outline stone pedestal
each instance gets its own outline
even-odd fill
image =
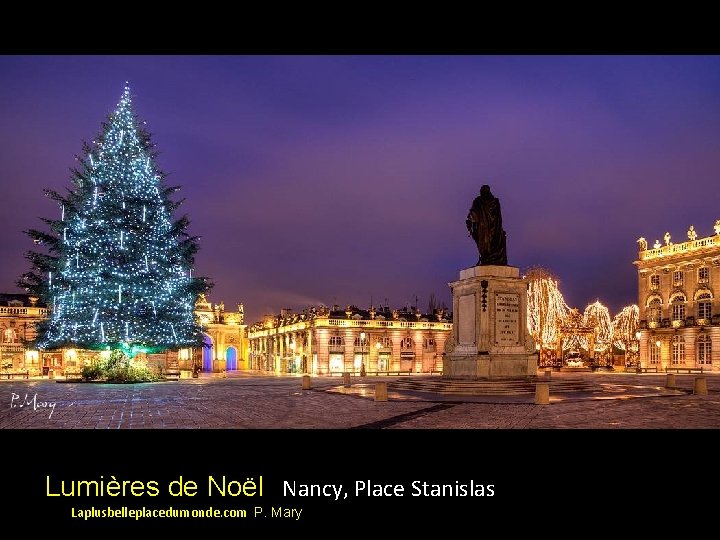
[[[707,379],[704,377],[696,377],[694,381],[694,389],[693,393],[697,395],[708,395],[707,384]]]
[[[375,385],[375,395],[374,400],[377,402],[384,402],[388,401],[387,382],[377,382]]]
[[[537,357],[532,339],[527,330],[527,283],[520,278],[518,267],[489,265],[472,267],[460,271],[460,279],[449,284],[453,295],[453,323],[452,338],[446,342],[443,376],[451,378],[482,378],[525,377],[537,374]]]
[[[549,405],[549,383],[546,382],[542,383],[538,382],[536,385],[535,404],[544,405]]]

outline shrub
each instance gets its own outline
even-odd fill
[[[108,358],[83,367],[82,374],[83,379],[87,381],[103,379],[108,382],[119,383],[132,383],[157,381],[162,379],[161,375],[157,369],[150,369],[146,365],[131,363],[130,359],[120,350],[113,350]]]
[[[97,362],[93,362],[92,364],[83,366],[81,373],[82,379],[86,381],[97,380],[101,379],[103,376],[103,370],[101,364]]]
[[[108,382],[123,383],[127,383],[150,382],[160,380],[160,376],[146,366],[140,365],[131,365],[128,363],[123,363],[114,367],[106,372],[106,379]]]

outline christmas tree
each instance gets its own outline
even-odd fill
[[[90,349],[122,349],[131,356],[139,350],[154,351],[202,345],[202,331],[195,321],[193,311],[196,298],[212,286],[207,279],[191,276],[198,238],[186,233],[189,222],[185,215],[173,221],[173,212],[182,202],[169,198],[180,188],[163,184],[165,175],[158,169],[150,136],[133,111],[130,89],[126,86],[116,109],[103,124],[102,134],[91,145],[85,144],[79,166],[72,171],[72,187],[65,196],[51,190],[44,193],[60,204],[59,219],[43,219],[51,231],[30,230],[26,232],[36,244],[44,246],[45,252],[30,251],[26,255],[33,269],[20,278],[18,285],[44,299],[50,308],[50,317],[38,326],[37,346],[43,350],[69,346]]]

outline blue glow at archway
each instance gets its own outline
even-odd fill
[[[203,341],[203,371],[207,372],[211,372],[213,368],[213,354],[212,341],[209,336],[204,336]]]
[[[226,353],[226,368],[228,371],[233,370],[237,370],[237,350],[233,347],[228,347]]]

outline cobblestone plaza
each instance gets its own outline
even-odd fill
[[[535,405],[532,393],[513,395],[457,395],[403,390],[403,382],[435,382],[440,377],[420,376],[389,378],[389,402],[375,402],[373,396],[374,384],[385,377],[353,378],[353,387],[344,388],[342,379],[326,377],[312,378],[312,389],[303,391],[300,377],[284,377],[239,373],[229,378],[210,377],[172,382],[120,385],[81,383],[59,383],[47,380],[4,380],[0,382],[0,428],[88,428],[92,429],[139,428],[161,429],[192,428],[368,428],[372,429],[433,428],[467,429],[582,428],[720,428],[720,376],[706,375],[708,394],[693,395],[695,375],[676,375],[675,388],[665,388],[665,374],[552,374],[554,383],[577,384],[577,392],[554,393],[551,383],[551,405]]]

